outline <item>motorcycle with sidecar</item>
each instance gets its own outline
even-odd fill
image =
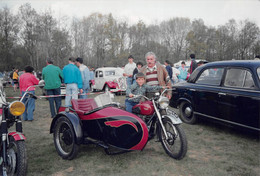
[[[153,138],[157,135],[164,149],[169,156],[175,159],[181,159],[186,155],[187,149],[187,140],[184,131],[180,125],[182,123],[177,114],[168,109],[169,100],[165,97],[162,96],[164,92],[155,94],[151,99],[146,98],[147,100],[133,107],[133,113],[126,112],[119,103],[113,101],[113,94],[107,92],[94,98],[84,99],[71,99],[72,107],[61,107],[58,114],[54,118],[51,123],[50,132],[53,136],[55,147],[59,155],[64,159],[70,160],[76,157],[80,144],[95,144],[103,147],[107,154],[114,154],[137,150],[143,150],[149,140]]]

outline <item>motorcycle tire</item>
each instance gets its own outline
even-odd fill
[[[71,123],[68,118],[67,118],[63,116],[56,120],[54,131],[54,135],[53,133],[55,147],[58,153],[63,159],[70,160],[74,159],[77,155],[79,150],[79,146],[80,145],[76,144],[76,137],[75,132]]]
[[[164,126],[169,139],[167,141],[162,128],[163,127],[160,127],[159,132],[159,139],[166,153],[171,157],[178,160],[182,159],[186,154],[187,152],[187,141],[186,136],[182,128],[178,125],[173,124],[171,120],[167,117],[166,116],[163,120],[163,124]]]
[[[15,141],[13,137],[11,135],[9,138],[9,144],[7,148],[7,159],[8,161],[6,167],[8,176],[10,175],[25,176],[27,172],[27,152],[25,144],[25,141]],[[2,165],[1,167],[1,174],[2,172]]]

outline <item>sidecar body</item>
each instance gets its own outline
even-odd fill
[[[68,133],[69,131],[63,130],[62,134],[59,134],[64,142],[65,143],[69,144],[72,139],[68,139],[70,135],[75,135],[75,143],[82,144],[89,143],[89,141],[94,141],[102,146],[106,148],[110,147],[114,147],[123,150],[142,150],[145,146],[148,140],[148,129],[145,123],[142,119],[135,115],[126,111],[121,109],[108,98],[108,96],[112,96],[108,93],[97,96],[95,98],[72,100],[72,108],[69,109],[61,106],[59,114],[53,119],[51,126],[50,133],[57,133],[56,130],[62,131],[59,127],[61,125],[58,125],[62,119],[69,120],[69,123],[73,126],[73,131]],[[55,142],[55,136],[54,139]]]

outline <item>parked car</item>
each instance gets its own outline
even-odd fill
[[[181,118],[184,122],[192,124],[195,123],[198,117],[203,117],[208,119],[212,119],[236,126],[244,127],[255,130],[260,131],[260,65],[260,61],[250,61],[225,61],[208,63],[197,68],[191,75],[187,82],[176,83],[173,87],[173,94],[170,102],[170,106],[179,108]]]
[[[91,88],[92,91],[107,91],[122,92],[126,91],[126,80],[124,76],[123,75],[123,70],[122,68],[112,67],[102,67],[104,68],[99,68],[95,70],[94,81],[92,81]]]

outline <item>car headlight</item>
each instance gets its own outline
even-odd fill
[[[23,114],[25,110],[25,106],[22,102],[16,101],[12,102],[9,106],[9,110],[11,114],[15,116],[19,116]]]
[[[168,107],[169,103],[169,99],[166,97],[160,97],[158,101],[159,101],[160,108],[162,109],[166,109]]]

